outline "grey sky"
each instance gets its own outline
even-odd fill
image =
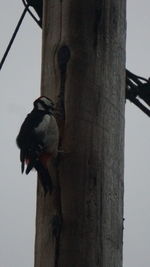
[[[149,152],[150,119],[130,103],[127,103],[126,108],[126,129],[125,152],[125,221],[124,244],[124,267],[130,267],[134,266],[139,267],[144,267],[149,266],[150,262],[149,243],[150,245],[150,215],[149,211],[150,199],[150,175]],[[127,66],[130,70],[139,75],[143,75],[146,77],[150,77],[150,55],[149,51],[150,43],[150,30],[149,32],[150,18],[149,14],[150,8],[150,2],[147,0],[141,1],[131,0],[128,1],[127,18]]]
[[[1,102],[0,109],[1,133],[1,147],[0,162],[1,162],[0,189],[0,267],[32,267],[33,263],[35,212],[36,178],[34,171],[30,176],[21,175],[20,171],[19,156],[19,152],[15,144],[15,139],[22,120],[31,109],[33,100],[39,96],[40,89],[41,31],[31,18],[27,15],[3,68],[0,74],[0,98]],[[130,103],[126,103],[126,110],[125,169],[125,213],[124,250],[124,267],[149,267],[150,261],[149,245],[150,243],[150,215],[149,211],[150,201],[150,176],[149,151],[150,119]],[[149,28],[150,24],[150,4],[149,0],[138,1],[136,0],[128,0],[127,33],[127,67],[135,73],[149,77],[150,75],[150,55],[149,51],[150,43],[150,32]],[[1,3],[0,16],[0,58],[1,58],[23,9],[21,0],[6,0]]]
[[[41,29],[36,25],[27,14],[10,52],[10,53],[0,74],[0,98],[1,102],[0,109],[1,133],[1,147],[0,162],[1,162],[0,197],[0,267],[28,267],[33,266],[34,232],[35,216],[36,176],[34,172],[29,176],[21,175],[19,160],[19,151],[16,146],[15,139],[21,123],[26,115],[31,110],[33,100],[39,96],[40,88],[41,33]],[[23,9],[22,1],[18,0],[6,0],[1,3],[0,16],[0,57],[2,56]]]

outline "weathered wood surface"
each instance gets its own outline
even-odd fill
[[[44,198],[41,186],[38,187],[35,253],[35,267],[122,267],[123,211],[123,197],[124,185],[123,181],[124,159],[124,115],[125,93],[125,66],[126,0],[107,0],[103,1],[83,0],[45,0],[44,5],[43,51],[42,60],[42,78],[41,87],[42,95],[47,95],[55,100],[61,88],[64,92],[65,108],[65,121],[61,121],[64,127],[62,142],[62,148],[66,153],[61,157],[57,171],[58,184],[61,190],[60,198],[59,193]],[[58,61],[58,54],[60,47],[65,46],[70,50],[70,58],[65,69],[61,73]],[[54,215],[61,215],[62,212],[63,222],[60,237],[56,239],[52,237],[52,220]],[[65,79],[61,78],[65,74]]]

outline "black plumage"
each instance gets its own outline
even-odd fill
[[[39,175],[40,180],[45,192],[52,191],[52,183],[51,178],[49,174],[48,169],[45,164],[44,165],[42,159],[46,154],[49,157],[53,155],[56,156],[57,152],[58,140],[58,129],[56,121],[53,115],[53,106],[52,101],[45,97],[42,97],[37,99],[34,103],[34,107],[32,111],[28,114],[23,123],[21,127],[18,135],[16,139],[17,144],[20,149],[21,170],[23,174],[25,167],[25,162],[27,165],[25,173],[28,174],[32,168],[36,169]]]

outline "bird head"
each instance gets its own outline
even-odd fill
[[[54,109],[54,105],[53,101],[49,98],[44,96],[42,96],[40,97],[34,101],[34,107],[36,110],[47,111],[51,113],[53,113]]]

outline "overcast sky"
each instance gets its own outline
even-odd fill
[[[0,267],[33,267],[34,255],[35,216],[36,190],[36,175],[33,173],[28,176],[21,175],[20,171],[19,156],[19,152],[15,144],[15,139],[21,123],[26,115],[31,109],[33,100],[39,96],[40,90],[41,44],[41,30],[27,14],[14,43],[10,53],[0,74],[0,108],[1,136],[0,145],[1,149],[0,160],[1,164],[0,187]],[[149,251],[150,237],[150,175],[149,152],[150,120],[148,117],[130,103],[126,103],[126,127],[125,150],[125,213],[124,250],[124,267],[147,267],[150,263],[150,255]],[[150,0],[139,1],[135,0],[129,0],[127,12],[127,68],[135,73],[146,77],[150,77],[150,55],[149,51],[150,45]],[[23,9],[22,0],[6,0],[1,3],[0,14],[0,58],[1,58],[12,34]]]

